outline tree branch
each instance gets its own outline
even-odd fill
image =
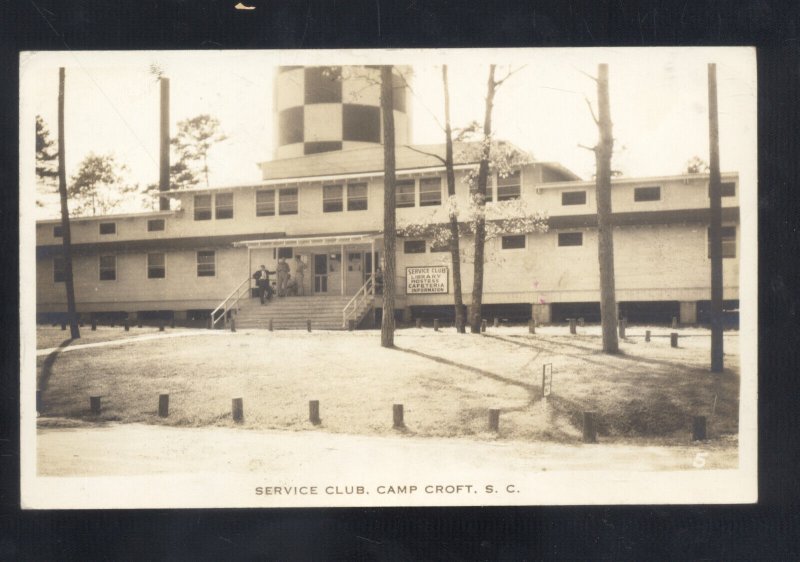
[[[526,68],[527,65],[523,65],[513,70],[509,70],[509,71],[504,77],[499,80],[495,81],[495,88],[497,88],[514,74],[520,71],[525,68]]]
[[[407,148],[415,152],[436,158],[438,160],[444,165],[446,165],[446,160],[440,156],[436,154],[423,151],[413,147],[412,145],[403,145]]]
[[[597,151],[597,147],[591,147],[583,145],[579,143],[576,145],[580,148],[581,148],[595,152]]]
[[[577,72],[578,72],[589,78],[595,82],[599,81],[598,80],[596,77],[585,72],[580,70],[573,66]]]
[[[595,124],[599,126],[599,121],[594,111],[590,100],[586,97],[584,97],[584,99],[588,107]]]

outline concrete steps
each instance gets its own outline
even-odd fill
[[[240,301],[236,319],[236,329],[245,329],[252,328],[267,329],[271,319],[275,330],[290,329],[307,329],[307,321],[311,319],[312,329],[337,330],[343,329],[342,322],[342,311],[345,305],[350,301],[351,297],[326,296],[312,296],[298,297],[273,297],[272,301],[262,306],[259,299],[249,299]],[[372,303],[362,303],[355,317],[360,320],[370,307]]]

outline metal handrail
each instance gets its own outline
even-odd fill
[[[249,292],[251,276],[249,276],[237,286],[217,307],[211,314],[212,328],[214,328],[221,318],[224,320],[227,316],[228,311],[234,307],[242,297],[241,292],[242,287],[246,285]],[[222,309],[222,314],[218,319],[217,314]],[[234,299],[232,303],[230,303],[231,299]]]
[[[342,325],[343,329],[347,327],[347,321],[350,315],[356,312],[362,301],[366,301],[367,295],[374,295],[375,288],[374,285],[374,275],[372,272],[368,277],[366,281],[362,286],[344,307],[342,313],[343,320]],[[348,310],[352,306],[353,310],[349,313]],[[362,295],[363,292],[363,297],[359,299]]]

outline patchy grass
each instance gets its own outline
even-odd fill
[[[244,398],[245,428],[308,430],[308,400],[321,400],[322,430],[361,434],[392,434],[392,403],[404,403],[407,434],[426,436],[454,436],[493,439],[499,436],[487,431],[488,408],[501,409],[499,438],[572,442],[580,440],[582,411],[597,412],[601,439],[684,444],[690,436],[692,415],[708,415],[710,435],[730,439],[738,433],[739,364],[737,332],[725,333],[727,371],[719,376],[708,371],[710,337],[705,329],[681,330],[680,348],[670,348],[667,328],[653,329],[653,341],[647,343],[631,328],[618,356],[603,355],[595,328],[582,328],[574,337],[557,327],[540,329],[532,336],[523,328],[489,328],[486,335],[459,335],[453,330],[398,330],[395,349],[380,348],[377,332],[290,332],[242,331],[114,344],[104,347],[76,350],[38,359],[40,388],[44,388],[44,416],[86,421],[118,421],[190,426],[231,425],[231,397]],[[544,363],[553,364],[553,394],[542,400],[541,376]],[[170,416],[164,420],[156,416],[158,393],[170,393]],[[88,395],[102,394],[103,411],[96,420],[88,411]]]
[[[97,325],[97,331],[92,331],[90,325],[86,325],[80,328],[80,338],[75,340],[70,339],[69,325],[65,331],[61,330],[60,325],[55,327],[48,325],[37,325],[36,349],[47,349],[66,346],[117,340],[146,335],[159,334],[159,327],[143,325],[142,329],[134,325],[130,326],[130,331],[126,332],[121,324],[114,327]],[[170,332],[182,330],[182,328],[170,328],[168,324],[165,331]]]

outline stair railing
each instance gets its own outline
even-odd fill
[[[342,327],[346,329],[349,318],[357,312],[362,303],[364,303],[368,298],[373,297],[375,293],[374,274],[370,274],[365,282],[362,286],[344,307],[342,313]]]
[[[241,282],[211,313],[211,325],[212,329],[216,327],[220,320],[224,322],[228,315],[228,312],[236,307],[239,301],[245,294],[249,294],[250,288],[250,281],[251,277],[249,276]]]

